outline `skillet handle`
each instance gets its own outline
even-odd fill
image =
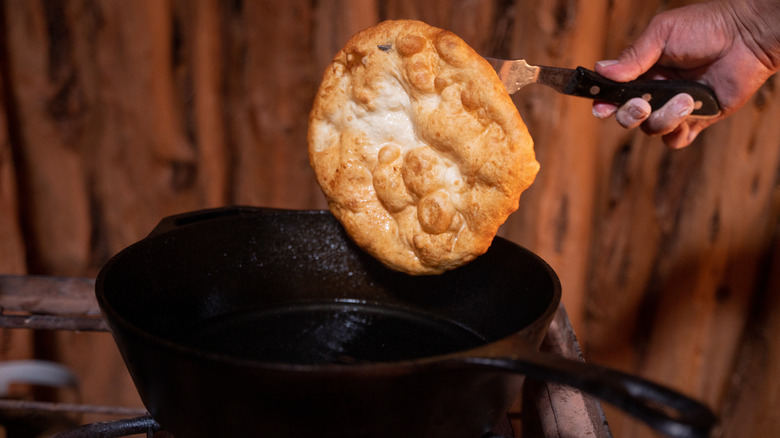
[[[535,353],[521,358],[458,358],[446,362],[458,368],[465,366],[522,374],[535,379],[555,382],[578,388],[618,407],[637,418],[656,430],[670,437],[685,438],[707,437],[718,420],[709,408],[697,401],[672,390],[639,377],[596,365],[584,363],[545,353]]]

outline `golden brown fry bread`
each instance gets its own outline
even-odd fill
[[[327,68],[310,114],[308,138],[310,161],[331,210],[356,243],[387,266],[411,274],[438,274],[466,263],[487,250],[500,225],[517,209],[520,195],[533,181],[540,166],[535,159],[532,139],[505,88],[489,64],[456,35],[416,20],[386,21],[354,35]]]

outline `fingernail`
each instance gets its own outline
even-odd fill
[[[635,120],[640,121],[638,120],[643,120],[649,116],[649,113],[643,108],[639,106],[635,105],[630,105],[628,108],[628,112],[629,116]]]
[[[595,64],[599,67],[607,67],[618,63],[618,60],[601,60],[603,61],[599,61]]]
[[[617,108],[613,105],[603,105],[597,104],[592,107],[592,111],[594,116],[598,118],[603,119],[607,118],[613,115]]]
[[[678,110],[677,113],[680,117],[685,117],[689,116],[692,112],[693,111],[693,107],[688,105],[681,105],[680,108],[675,108]]]
[[[692,113],[694,109],[694,105],[688,100],[679,99],[673,103],[672,111],[680,117],[686,117]]]

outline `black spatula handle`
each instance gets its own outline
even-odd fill
[[[695,102],[695,108],[692,115],[701,116],[717,116],[720,112],[720,106],[714,92],[710,87],[694,81],[674,80],[638,80],[627,82],[616,82],[583,67],[577,67],[576,72],[563,92],[567,94],[601,100],[620,105],[635,97],[642,97],[650,103],[652,110],[657,110],[677,94],[684,93],[691,95]]]

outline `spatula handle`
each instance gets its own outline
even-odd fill
[[[692,115],[701,116],[717,116],[720,112],[720,105],[714,92],[710,87],[694,81],[674,80],[638,80],[627,82],[616,82],[583,67],[578,67],[574,76],[563,92],[567,94],[601,100],[620,105],[635,97],[642,97],[650,103],[652,110],[657,110],[677,94],[686,93],[693,97],[695,104],[695,108]]]

